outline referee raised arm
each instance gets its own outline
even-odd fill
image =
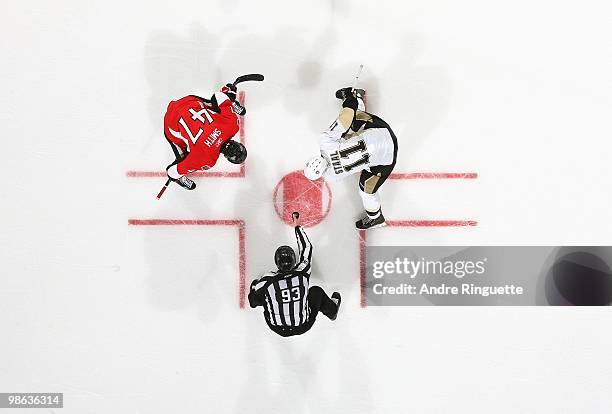
[[[330,299],[321,287],[316,286],[308,287],[311,273],[312,245],[299,221],[299,213],[295,212],[292,215],[298,247],[299,261],[297,261],[294,250],[289,246],[280,246],[275,253],[275,262],[278,270],[269,272],[252,282],[248,298],[250,306],[255,308],[261,305],[264,309],[264,317],[271,330],[284,337],[303,334],[311,328],[319,311],[332,320],[336,319],[342,298],[338,292],[334,292]]]

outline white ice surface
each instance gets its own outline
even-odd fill
[[[611,413],[612,317],[608,308],[359,308],[357,237],[351,225],[361,210],[353,179],[334,186],[333,210],[323,223],[308,231],[315,246],[315,282],[344,294],[342,313],[334,324],[322,317],[307,335],[286,340],[269,333],[259,311],[238,309],[237,229],[229,228],[169,227],[128,227],[127,218],[242,219],[246,222],[247,271],[250,278],[270,268],[275,246],[293,241],[290,228],[280,222],[272,208],[272,189],[283,175],[300,167],[316,149],[316,134],[330,123],[338,107],[332,92],[349,82],[359,63],[365,64],[362,84],[369,92],[369,108],[393,125],[401,143],[397,172],[478,172],[478,180],[389,182],[381,189],[385,213],[389,219],[476,219],[480,225],[472,228],[379,230],[368,239],[370,244],[463,245],[609,245],[612,232],[609,186],[612,92],[610,4],[604,1],[381,1],[315,0],[303,3],[241,0],[150,2],[64,0],[55,2],[33,0],[7,3],[0,14],[0,123],[3,128],[0,254],[0,391],[65,392],[65,413],[406,413]],[[127,170],[163,170],[171,154],[161,134],[163,113],[169,100],[191,93],[207,93],[245,71],[265,73],[264,84],[247,84],[247,177],[243,179],[198,179],[196,193],[170,187],[161,201],[154,200],[163,178],[126,178]]]

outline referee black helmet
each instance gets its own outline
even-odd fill
[[[292,270],[296,263],[296,256],[294,250],[290,246],[284,245],[278,248],[275,253],[274,259],[277,266],[279,270],[283,272]]]

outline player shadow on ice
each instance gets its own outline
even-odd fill
[[[335,90],[350,83],[359,64],[363,63],[367,66],[360,84],[367,89],[374,108],[384,92],[378,89],[378,79],[383,79],[387,93],[384,98],[390,108],[399,108],[401,112],[399,118],[408,121],[416,137],[423,136],[448,102],[443,93],[448,85],[448,76],[439,68],[415,64],[421,44],[415,35],[398,40],[394,59],[381,71],[373,66],[368,66],[367,56],[338,56],[335,48],[339,34],[332,25],[311,40],[288,25],[270,34],[250,33],[238,26],[229,37],[221,38],[201,24],[192,24],[186,37],[167,31],[154,32],[149,36],[145,48],[145,76],[151,88],[149,110],[153,124],[160,124],[159,114],[163,113],[169,100],[192,93],[208,93],[246,71],[263,73],[267,78],[262,87],[249,91],[260,107],[281,102],[283,108],[292,114],[306,117],[306,125],[315,133],[324,129],[335,116],[337,103],[333,95]]]
[[[238,230],[236,226],[209,226],[188,225],[184,226],[149,226],[145,229],[151,237],[145,237],[144,255],[147,259],[148,268],[146,282],[151,303],[158,308],[168,310],[185,310],[194,307],[201,321],[211,321],[228,312],[241,312],[238,307],[239,264],[238,255]],[[262,272],[272,270],[274,249],[279,245],[290,243],[284,237],[290,234],[283,223],[283,232],[268,224],[275,221],[271,192],[267,181],[257,169],[249,169],[246,179],[223,179],[207,178],[197,179],[200,187],[190,193],[175,185],[169,191],[178,191],[178,204],[161,204],[156,216],[189,219],[239,219],[245,221],[246,239],[246,289],[253,277],[258,277]],[[221,213],[214,208],[216,201],[206,190],[207,186],[222,186],[224,181],[236,189],[230,208],[224,208]],[[230,232],[231,245],[215,245],[215,231]],[[247,159],[247,166],[263,162],[253,153]],[[172,243],[162,243],[166,247],[170,246],[171,250],[160,251],[160,234]]]
[[[396,133],[407,158],[431,133],[443,118],[449,107],[451,90],[449,73],[443,66],[421,65],[417,60],[426,44],[417,33],[408,34],[396,41],[393,57],[387,65],[380,67],[376,64],[368,65],[367,52],[363,56],[339,55],[337,49],[339,33],[335,27],[329,26],[313,39],[306,38],[299,32],[289,27],[285,27],[270,35],[246,33],[230,38],[222,48],[216,64],[227,73],[238,73],[250,67],[265,74],[266,80],[263,86],[249,91],[260,106],[281,103],[283,110],[288,112],[292,118],[304,119],[300,124],[307,129],[291,132],[301,139],[317,139],[317,134],[329,126],[337,115],[339,104],[333,93],[338,89],[351,84],[359,64],[365,64],[365,69],[360,79],[360,87],[366,88],[368,99],[368,110],[388,121]],[[280,129],[279,134],[285,135]]]
[[[232,36],[219,37],[201,24],[192,24],[186,37],[167,31],[154,32],[148,37],[145,47],[145,76],[151,89],[148,107],[152,123],[158,125],[169,101],[178,97],[198,93],[209,94],[240,74],[257,72],[265,74],[266,80],[262,87],[250,89],[249,94],[253,93],[253,100],[261,107],[284,100],[287,95],[291,97],[289,102],[296,112],[308,113],[303,106],[309,105],[309,101],[293,97],[297,90],[314,88],[319,84],[321,76],[321,63],[311,59],[307,64],[301,64],[307,56],[319,52],[324,53],[325,45],[329,43],[327,36],[322,36],[317,44],[310,46],[300,34],[288,26],[268,35],[248,32],[239,27],[232,31]]]
[[[325,109],[333,100],[324,100],[321,91],[325,91],[331,98],[336,88],[324,63],[330,57],[338,35],[333,28],[329,28],[313,39],[309,39],[301,32],[286,25],[273,33],[266,35],[237,31],[238,35],[229,39],[219,57],[219,66],[232,73],[247,70],[246,68],[255,68],[266,76],[265,84],[249,93],[261,108],[268,105],[280,106],[281,110],[288,112],[289,116],[285,122],[299,122],[300,129],[307,128],[307,132],[317,133],[327,126],[329,116]],[[283,139],[300,139],[301,131],[291,131],[292,136],[287,137],[286,130],[280,127],[275,131],[270,131]],[[279,117],[287,117],[282,112]]]
[[[338,53],[336,47],[338,36],[337,29],[330,25],[313,39],[307,38],[303,33],[288,26],[269,34],[247,32],[239,25],[230,36],[220,37],[200,24],[192,24],[186,37],[167,31],[152,32],[145,45],[145,76],[151,89],[148,107],[153,125],[158,125],[161,131],[162,116],[169,101],[190,94],[209,94],[243,72],[261,72],[267,77],[259,87],[248,89],[248,102],[256,102],[256,109],[271,105],[279,106],[288,113],[286,122],[298,123],[289,137],[286,130],[279,128],[269,133],[277,139],[308,140],[316,142],[318,133],[325,129],[337,115],[339,104],[333,95],[335,90],[350,83],[359,64],[364,62],[365,68],[359,85],[367,90],[368,110],[388,121],[398,137],[399,146],[398,171],[409,167],[412,154],[426,140],[443,118],[449,107],[452,89],[448,71],[441,65],[421,65],[418,60],[427,43],[418,34],[409,33],[391,43],[392,58],[387,65],[368,64],[368,55],[346,56]],[[157,145],[166,145],[162,138]]]
[[[185,249],[193,241],[205,241],[207,237],[207,226],[147,226],[144,244],[144,255],[148,268],[146,275],[147,296],[151,305],[158,309],[169,311],[187,310],[195,306],[198,314],[209,320],[215,319],[223,308],[223,299],[227,293],[224,285],[218,283],[218,278],[234,277],[238,278],[233,266],[227,266],[226,263],[235,263],[237,259],[235,255],[223,254],[218,251],[194,247]],[[159,212],[160,217],[177,217],[176,212],[166,209],[167,213]],[[163,243],[164,250],[160,250],[160,239],[171,241]],[[236,300],[235,290],[232,299]],[[193,254],[195,250],[199,254]]]
[[[144,56],[145,65],[144,70],[145,78],[150,88],[150,93],[147,106],[152,124],[158,127],[161,141],[163,142],[163,116],[170,101],[190,94],[201,94],[209,95],[231,79],[222,79],[222,74],[218,68],[215,58],[215,54],[219,47],[220,37],[200,25],[192,25],[189,29],[188,35],[184,36],[168,31],[153,32],[149,35],[145,45]]]
[[[405,163],[419,146],[427,139],[449,110],[452,94],[451,75],[443,65],[419,64],[419,57],[427,46],[426,40],[416,33],[407,33],[397,41],[393,60],[381,70],[375,70],[370,77],[366,75],[361,83],[366,90],[367,110],[381,117],[390,124],[398,138],[401,158]]]
[[[248,362],[245,366],[243,388],[236,396],[234,412],[239,413],[253,411],[253,407],[266,407],[274,400],[275,411],[293,412],[298,408],[311,412],[335,412],[339,406],[345,412],[372,412],[376,410],[370,391],[371,387],[367,367],[360,362],[365,360],[358,340],[353,337],[349,320],[342,321],[343,312],[334,323],[320,314],[312,329],[304,335],[288,338],[282,338],[269,330],[260,312],[252,312],[256,315],[247,315],[242,327],[245,334],[244,355],[248,355]],[[300,393],[286,392],[286,391],[300,389]],[[353,398],[356,393],[360,398]]]

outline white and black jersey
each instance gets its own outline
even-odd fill
[[[373,167],[382,166],[394,166],[396,161],[398,148],[396,137],[388,124],[377,116],[355,108],[349,128],[342,125],[340,117],[336,119],[328,129],[321,134],[319,142],[321,154],[328,162],[330,166],[324,174],[325,181],[335,181],[364,170],[369,170]]]
[[[287,272],[273,271],[266,274],[252,282],[248,299],[251,307],[264,306],[264,314],[266,321],[271,328],[298,327],[306,326],[311,321],[310,308],[308,304],[309,281],[311,272],[312,246],[302,226],[296,226],[295,231],[298,247],[298,262],[294,268]]]

